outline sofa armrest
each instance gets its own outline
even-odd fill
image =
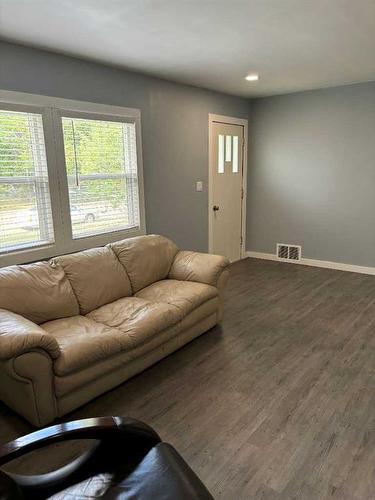
[[[9,359],[34,349],[40,349],[47,352],[52,359],[56,359],[60,354],[60,348],[55,338],[50,335],[35,323],[19,315],[4,309],[0,309],[0,360],[4,360]]]
[[[183,281],[193,281],[208,284],[212,286],[218,287],[221,275],[225,270],[227,275],[228,273],[227,269],[229,265],[229,260],[223,256],[187,251],[179,251],[176,255],[171,267],[168,278]]]

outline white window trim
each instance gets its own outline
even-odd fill
[[[52,214],[54,226],[55,243],[48,245],[11,252],[0,255],[0,267],[40,260],[63,254],[74,252],[98,246],[102,246],[110,242],[130,237],[146,234],[146,230],[141,131],[141,114],[139,109],[128,108],[31,94],[10,91],[0,90],[0,107],[22,111],[28,111],[42,114],[43,120],[51,202]],[[71,235],[71,226],[63,221],[70,221],[69,210],[69,202],[65,168],[64,145],[62,140],[60,115],[64,113],[94,119],[130,122],[135,123],[136,131],[136,137],[140,222],[139,228],[131,228],[77,239],[73,239]]]

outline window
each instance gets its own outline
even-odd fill
[[[0,110],[0,252],[4,253],[23,248],[48,244],[54,242],[54,234],[52,220],[49,185],[42,118],[41,114]]]
[[[59,254],[77,251],[145,232],[142,169],[140,158],[140,115],[138,110],[22,94],[0,91],[0,266],[46,258]],[[2,103],[4,95],[12,99]]]
[[[125,123],[62,117],[64,140],[65,158],[69,192],[70,210],[73,238],[138,227],[139,217],[137,164],[135,123]]]

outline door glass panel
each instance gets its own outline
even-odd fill
[[[224,173],[224,135],[219,135],[218,138],[218,173]]]
[[[230,135],[226,135],[225,155],[225,160],[226,162],[230,162],[231,160],[231,146],[232,138]]]
[[[232,165],[232,169],[233,173],[238,173],[238,136],[233,136],[233,152]]]

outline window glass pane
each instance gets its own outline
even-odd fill
[[[54,243],[54,237],[45,147],[42,118],[41,114],[0,110],[0,254],[20,249]]]
[[[225,160],[226,162],[230,162],[231,160],[231,145],[232,137],[229,135],[226,136],[225,154]]]
[[[218,138],[218,173],[224,173],[224,135],[219,135]]]
[[[233,152],[232,165],[232,169],[233,173],[238,173],[238,136],[233,136]]]
[[[137,172],[136,137],[135,124],[96,120],[62,117],[66,166],[68,182],[71,220],[73,238],[77,238],[130,228],[139,227],[138,177]]]

